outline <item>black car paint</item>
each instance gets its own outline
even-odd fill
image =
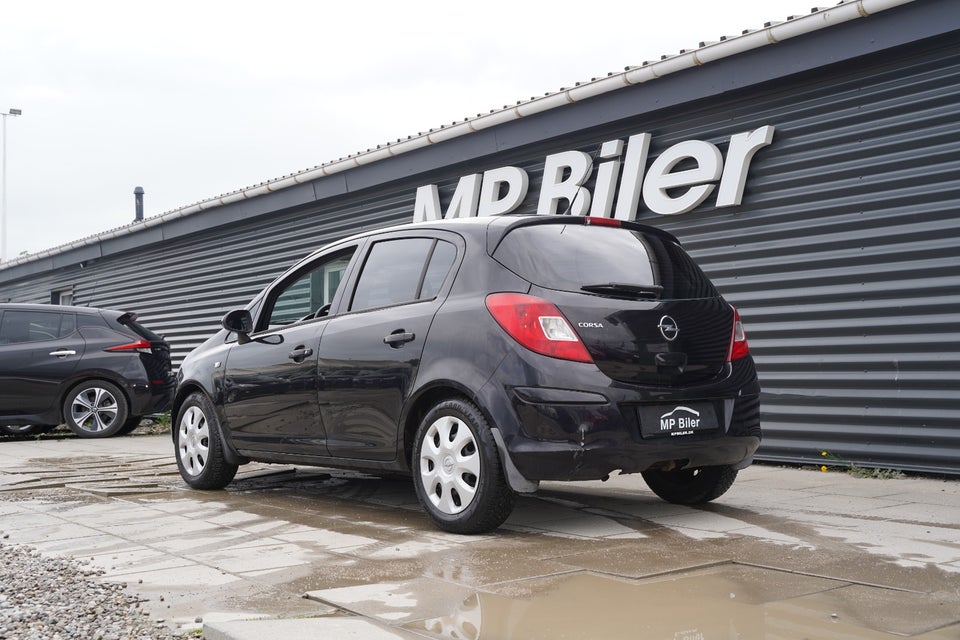
[[[509,483],[515,491],[531,491],[539,480],[599,479],[615,471],[638,472],[659,464],[747,466],[761,439],[756,399],[760,387],[749,355],[685,386],[670,386],[670,377],[680,372],[664,370],[642,384],[609,378],[596,364],[564,361],[530,352],[507,335],[483,307],[483,292],[547,293],[562,308],[564,295],[543,291],[490,258],[505,234],[525,224],[568,224],[570,217],[503,217],[499,219],[473,219],[375,231],[320,249],[287,272],[353,243],[359,246],[329,315],[277,331],[257,330],[252,343],[241,345],[224,329],[199,347],[182,363],[173,411],[192,393],[200,390],[211,398],[220,418],[226,458],[234,463],[256,460],[395,472],[410,472],[413,433],[422,417],[437,400],[459,394],[477,405],[492,425]],[[436,299],[372,311],[350,312],[343,291],[351,291],[366,251],[374,240],[398,233],[431,237],[457,235],[460,254]],[[637,408],[642,403],[672,403],[683,400],[712,403],[723,428],[678,438],[652,440],[641,438]],[[619,302],[602,296],[581,295],[579,306],[594,304],[597,312],[569,318],[575,323],[614,318]],[[397,331],[413,334],[416,339],[395,346],[382,340]],[[298,347],[313,351],[305,361],[293,364],[288,356]],[[671,243],[677,240],[663,231],[638,225],[634,227]],[[729,336],[732,314],[723,310],[721,319]],[[259,350],[277,353],[264,361],[254,354]],[[247,307],[258,311],[264,293]],[[282,344],[262,345],[276,336],[282,336]],[[629,305],[656,305],[661,303],[632,301]]]

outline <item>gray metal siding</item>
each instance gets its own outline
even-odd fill
[[[764,443],[759,456],[768,460],[833,462],[833,456],[865,466],[960,473],[960,176],[960,57],[954,44],[929,54],[899,57],[851,73],[849,64],[732,107],[728,113],[777,126],[775,141],[753,165],[744,206],[728,212],[703,212],[661,224],[679,236],[731,302],[741,307],[762,382]]]
[[[861,465],[960,473],[960,225],[960,50],[953,36],[917,48],[900,48],[728,95],[646,114],[497,155],[463,156],[442,175],[434,171],[363,192],[332,196],[319,204],[274,213],[144,246],[140,251],[64,266],[58,271],[0,286],[0,296],[20,301],[48,301],[51,290],[74,286],[77,303],[137,310],[146,325],[169,337],[177,359],[215,331],[223,312],[246,303],[261,287],[300,257],[323,244],[365,228],[410,220],[416,187],[438,181],[445,206],[461,174],[512,164],[530,173],[530,193],[522,211],[535,211],[544,154],[576,148],[593,153],[602,141],[646,131],[653,133],[651,159],[670,145],[688,139],[707,139],[724,149],[730,135],[769,124],[777,127],[773,144],[757,153],[750,171],[743,206],[713,210],[710,200],[693,213],[667,217],[642,212],[639,219],[674,232],[743,314],[764,390],[762,460],[819,461],[821,450]],[[622,104],[633,88],[614,96]]]

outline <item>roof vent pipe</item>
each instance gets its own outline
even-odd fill
[[[143,200],[144,190],[141,186],[137,186],[134,191],[135,199],[135,215],[134,222],[139,222],[143,220]]]

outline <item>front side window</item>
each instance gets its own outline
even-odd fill
[[[54,340],[72,334],[76,328],[76,322],[75,315],[70,313],[66,314],[31,311],[6,311],[0,321],[0,344],[10,344]]]
[[[312,264],[279,289],[271,293],[271,299],[264,313],[265,319],[259,329],[272,329],[315,317],[323,317],[328,311],[351,259],[355,248],[351,248]]]
[[[449,242],[426,238],[403,238],[378,242],[373,245],[363,267],[350,307],[351,311],[385,307],[435,297],[444,281],[456,257],[456,247]]]

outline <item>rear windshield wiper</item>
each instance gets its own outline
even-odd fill
[[[581,286],[581,290],[586,292],[617,297],[636,299],[659,299],[663,287],[659,285],[638,285],[622,283],[612,283],[589,284]]]

